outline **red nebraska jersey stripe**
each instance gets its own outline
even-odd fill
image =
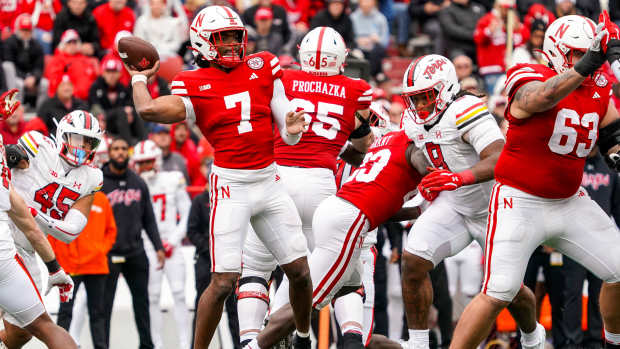
[[[336,158],[355,127],[355,111],[369,108],[371,101],[364,96],[371,88],[365,81],[347,77],[343,75],[327,76],[317,76],[301,71],[285,70],[282,79],[288,97],[296,106],[300,110],[305,110],[311,120],[308,131],[304,133],[299,143],[293,146],[289,146],[283,142],[278,132],[275,133],[275,160],[279,165],[312,168],[327,168],[335,171],[336,165]]]
[[[203,68],[179,73],[173,80],[172,94],[189,97],[193,105],[197,124],[203,134],[214,148],[215,152],[214,164],[222,168],[239,169],[262,169],[273,163],[273,123],[270,105],[273,94],[273,81],[282,76],[281,70],[273,74],[271,62],[275,57],[272,53],[263,52],[246,57],[245,61],[230,71],[224,72],[215,68]]]
[[[543,65],[526,64],[517,66],[508,71],[508,80],[512,79],[512,75],[530,71],[531,75],[522,83],[518,78],[509,97],[509,105],[505,115],[509,125],[506,142],[495,169],[495,177],[498,182],[511,186],[536,196],[554,199],[566,198],[575,194],[581,183],[586,156],[594,146],[597,139],[599,123],[605,116],[609,102],[611,84],[606,77],[598,73],[592,79],[588,78],[582,85],[549,110],[537,113],[526,119],[516,119],[510,113],[510,106],[517,90],[525,83],[533,80],[544,81],[558,74],[551,69]]]
[[[389,133],[373,143],[365,157],[364,162],[351,176],[338,192],[337,196],[350,202],[363,212],[369,220],[370,224],[369,232],[397,213],[404,203],[406,197],[414,192],[422,177],[408,162],[406,151],[411,142],[403,131]]]

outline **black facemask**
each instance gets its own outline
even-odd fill
[[[121,162],[119,162],[111,158],[110,158],[109,162],[110,162],[112,166],[118,170],[123,170],[127,169],[129,161],[129,158],[125,158],[125,160]]]

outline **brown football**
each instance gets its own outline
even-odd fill
[[[134,36],[128,36],[120,39],[118,43],[118,51],[120,56],[124,63],[131,67],[132,67],[139,71],[145,70],[153,67],[155,63],[160,59],[157,51],[153,45],[144,40]]]

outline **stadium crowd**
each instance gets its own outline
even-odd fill
[[[270,51],[279,57],[282,68],[297,69],[297,46],[308,31],[319,26],[333,27],[342,35],[349,50],[348,65],[350,72],[368,80],[373,87],[373,100],[380,102],[394,124],[399,124],[405,105],[399,94],[404,70],[415,57],[436,52],[452,59],[462,89],[482,96],[504,133],[507,125],[504,114],[508,99],[504,90],[507,69],[518,63],[542,63],[540,53],[546,28],[557,18],[576,13],[596,20],[603,9],[608,9],[612,20],[620,25],[620,2],[613,0],[351,0],[71,0],[1,0],[0,5],[0,92],[17,87],[22,105],[12,117],[0,122],[0,132],[6,144],[15,144],[25,131],[34,130],[53,136],[58,120],[75,109],[87,110],[96,116],[110,140],[114,137],[121,141],[105,141],[111,157],[123,158],[133,145],[149,138],[162,151],[163,169],[182,172],[193,200],[188,220],[187,238],[178,243],[196,244],[196,286],[200,294],[209,281],[208,234],[200,230],[209,227],[208,198],[204,195],[214,150],[193,125],[184,122],[170,126],[142,121],[134,109],[129,75],[116,49],[120,38],[134,35],[152,43],[160,54],[161,66],[158,76],[147,82],[152,98],[172,93],[169,84],[176,73],[193,65],[188,29],[195,13],[212,4],[230,6],[240,13],[248,31],[248,52]],[[113,295],[119,273],[129,280],[142,348],[153,348],[148,322],[150,291],[141,273],[153,260],[126,252],[134,246],[127,236],[145,229],[155,251],[165,247],[152,231],[154,218],[141,212],[152,209],[149,202],[129,213],[124,202],[109,195],[132,175],[104,169],[104,194],[96,196],[88,225],[70,246],[50,238],[62,267],[87,289],[91,334],[95,348],[108,348]],[[543,245],[532,255],[524,283],[536,292],[540,315],[552,317],[545,323],[554,348],[602,348],[602,326],[597,302],[601,281],[572,260]],[[482,280],[482,250],[474,243],[468,249],[438,265],[431,275],[434,286],[434,306],[437,312],[431,320],[438,330],[432,333],[432,347],[448,347],[459,311],[479,291]],[[388,270],[399,263],[408,224],[391,223],[380,226],[376,248],[380,251],[377,262],[374,331],[396,340],[408,338],[401,309],[387,311],[392,301],[398,304],[400,285],[387,279]],[[582,185],[615,221],[620,222],[620,181],[595,150],[587,160]],[[235,300],[233,296],[226,305],[234,346],[239,347]],[[492,336],[519,346],[511,331],[510,320],[503,319]],[[59,311],[58,324],[69,330],[73,303],[67,303]],[[126,226],[132,215],[143,217],[141,225]],[[614,82],[613,99],[620,104],[620,83]],[[515,47],[506,63],[507,40]],[[582,309],[587,311],[587,323],[582,323]],[[512,36],[505,33],[508,26],[513,28]],[[550,313],[545,299],[547,293],[551,308]],[[616,81],[610,72],[608,80]]]

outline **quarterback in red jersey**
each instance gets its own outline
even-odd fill
[[[598,25],[589,19],[575,15],[562,17],[551,24],[545,34],[543,52],[551,68],[541,65],[517,65],[508,72],[506,84],[509,100],[506,115],[509,125],[506,143],[495,168],[496,184],[491,195],[485,250],[485,277],[481,293],[466,308],[457,325],[451,348],[475,348],[485,338],[498,313],[511,302],[519,290],[530,255],[541,244],[545,244],[578,261],[605,282],[600,293],[600,307],[605,329],[607,347],[616,348],[620,342],[620,254],[609,252],[609,246],[620,246],[620,237],[617,226],[588,195],[580,185],[586,156],[595,145],[600,131],[599,145],[604,155],[618,150],[619,116],[614,104],[609,100],[610,83],[598,70],[605,61],[605,49],[609,34],[603,19]]]
[[[151,69],[139,72],[128,66],[132,76],[133,96],[136,109],[142,118],[148,121],[171,123],[187,120],[194,121],[215,150],[215,160],[209,180],[211,207],[210,228],[210,251],[213,274],[210,285],[201,296],[197,309],[194,348],[206,348],[211,340],[220,318],[225,299],[233,290],[241,270],[241,250],[250,222],[260,239],[274,256],[291,282],[291,293],[295,294],[293,305],[297,330],[305,340],[300,342],[302,347],[310,347],[308,334],[312,299],[307,256],[307,246],[301,228],[301,222],[293,202],[279,182],[273,155],[274,140],[273,133],[274,120],[286,144],[295,144],[306,127],[303,111],[294,112],[294,107],[286,97],[281,79],[282,73],[277,57],[265,51],[245,57],[247,34],[238,14],[225,6],[209,6],[200,11],[195,17],[190,27],[191,46],[199,69],[179,73],[171,83],[172,95],[152,99],[146,86],[147,78],[157,72],[159,62]]]
[[[317,27],[304,36],[301,42],[299,51],[301,70],[285,70],[282,79],[287,96],[295,107],[304,111],[310,121],[308,131],[298,143],[292,146],[285,143],[279,135],[275,136],[275,158],[283,185],[293,200],[301,218],[303,232],[306,237],[309,249],[313,250],[312,220],[316,209],[323,200],[336,193],[334,175],[336,159],[347,140],[351,139],[352,149],[345,154],[359,155],[358,166],[371,141],[371,133],[368,124],[368,110],[372,97],[372,89],[364,80],[348,78],[342,74],[347,53],[346,45],[338,32],[328,27]],[[238,285],[238,306],[241,341],[244,345],[256,337],[262,325],[269,306],[268,283],[272,272],[277,266],[276,260],[254,232],[250,230],[244,246],[242,275]],[[350,156],[347,160],[352,161],[357,160]]]
[[[367,153],[361,166],[353,172],[338,192],[323,201],[316,210],[313,220],[313,231],[315,239],[315,246],[309,260],[313,286],[313,307],[318,310],[328,304],[337,294],[342,295],[357,290],[361,284],[361,270],[360,255],[362,242],[368,231],[375,229],[378,225],[391,219],[404,220],[415,218],[419,212],[418,207],[401,209],[405,201],[412,197],[428,165],[423,155],[412,143],[403,131],[389,133],[374,141]],[[272,314],[266,327],[246,348],[254,349],[271,347],[286,333],[292,330],[292,315],[291,307],[287,305],[288,284],[284,281],[275,295]]]

